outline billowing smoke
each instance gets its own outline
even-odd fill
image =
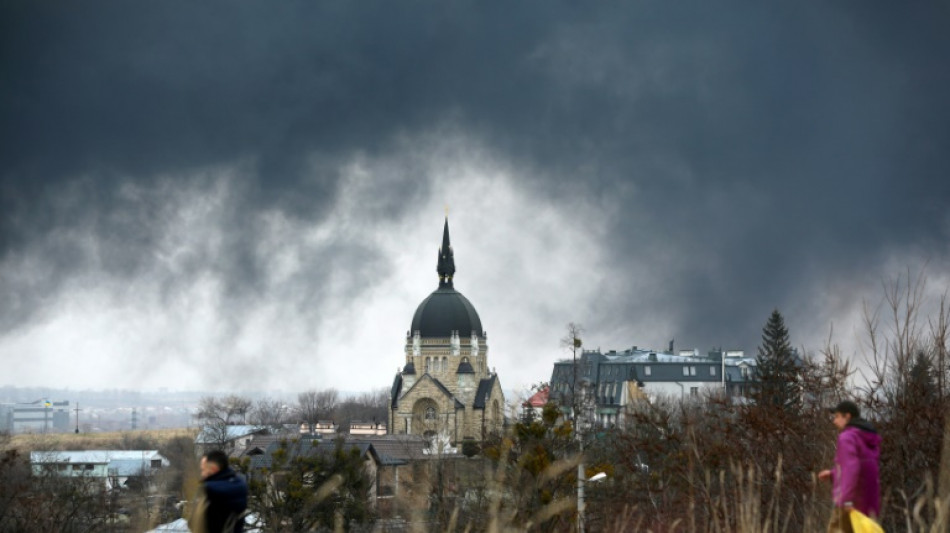
[[[489,333],[490,357],[507,388],[548,379],[566,321],[584,323],[588,347],[653,346],[755,348],[761,327],[774,307],[785,313],[795,344],[818,349],[833,323],[841,342],[851,343],[863,302],[879,300],[881,280],[911,271],[928,273],[932,292],[943,293],[948,284],[950,72],[944,66],[950,43],[936,6],[763,6],[658,2],[596,6],[549,2],[499,6],[470,3],[395,5],[390,3],[292,4],[65,2],[4,4],[0,9],[0,318],[3,383],[82,387],[271,388],[290,390],[328,386],[356,390],[385,386],[402,360],[402,342],[416,305],[436,286],[435,257],[447,204],[458,269],[455,286],[475,304]]]

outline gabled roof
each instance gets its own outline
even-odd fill
[[[303,437],[289,441],[276,441],[270,444],[264,454],[252,456],[250,464],[252,469],[265,468],[271,468],[273,464],[273,454],[283,446],[287,450],[288,460],[302,456],[313,456],[317,455],[328,456],[335,452],[337,445],[337,439],[325,440]],[[343,442],[343,448],[348,451],[354,449],[359,450],[360,457],[364,457],[369,453],[378,464],[380,459],[371,442]]]
[[[397,374],[394,379],[391,391],[391,408],[395,409],[398,405],[398,401],[401,395],[401,391],[403,383],[402,375]]]
[[[265,453],[269,446],[281,440],[288,440],[300,437],[300,434],[279,434],[275,435],[254,435],[248,445],[241,452],[238,457],[258,455]]]
[[[464,405],[437,379],[432,376],[428,373],[424,373],[422,377],[411,387],[403,394],[400,396],[404,397],[417,387],[426,379],[431,380],[436,387],[447,397],[454,400],[456,410],[457,409],[464,409]],[[395,401],[393,407],[396,407]]]
[[[491,394],[494,385],[497,380],[497,375],[494,373],[491,377],[480,380],[478,388],[475,397],[473,405],[474,409],[485,409],[486,404],[488,399]]]
[[[398,465],[407,464],[412,461],[431,458],[425,451],[430,442],[421,435],[402,435],[385,435],[350,437],[346,438],[346,442],[363,442],[372,444],[378,456],[381,465]]]
[[[525,405],[532,407],[539,408],[543,406],[548,403],[549,397],[549,388],[545,386],[545,387],[539,390],[526,401]]]

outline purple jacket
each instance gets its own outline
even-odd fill
[[[881,503],[879,473],[879,461],[881,437],[868,422],[861,419],[855,419],[839,433],[835,461],[835,466],[832,470],[832,488],[833,500],[836,506],[843,506],[849,502],[859,511],[869,516],[879,517]]]

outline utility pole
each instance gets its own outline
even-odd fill
[[[76,422],[75,433],[79,435],[79,413],[81,410],[79,407],[79,403],[77,400],[76,406],[77,407],[73,409],[76,414]]]
[[[581,458],[577,470],[577,511],[578,515],[577,520],[577,527],[578,533],[584,533],[585,529],[584,519],[585,507],[584,493],[585,471],[583,459],[583,440],[578,432],[579,447]]]

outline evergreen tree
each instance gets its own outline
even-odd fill
[[[772,313],[763,329],[762,342],[758,349],[756,374],[758,382],[753,397],[757,405],[788,409],[796,409],[800,404],[800,375],[797,352],[792,348],[784,319],[780,312],[776,309]]]
[[[330,531],[340,525],[349,530],[373,520],[372,492],[373,481],[365,469],[359,447],[338,439],[330,444],[307,438],[280,441],[266,452],[266,460],[255,466],[249,460],[235,466],[247,473],[249,489],[249,506],[258,513],[259,526],[271,532]]]

